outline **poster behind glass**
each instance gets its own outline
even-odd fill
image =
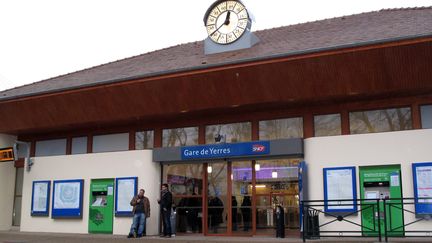
[[[415,203],[415,208],[416,214],[432,214],[432,163],[413,163],[412,167],[413,167],[414,192],[415,198],[416,198]]]
[[[324,186],[325,210],[328,212],[334,211],[335,212],[346,212],[355,211],[357,206],[356,203],[356,188],[355,167],[341,167],[339,168],[324,168]]]
[[[52,218],[82,218],[82,210],[83,190],[83,186],[84,180],[81,179],[77,180],[64,180],[54,181],[53,188]]]
[[[51,181],[35,181],[33,182],[32,193],[31,212],[31,216],[48,216],[49,212],[49,203],[50,187]]]
[[[116,178],[116,192],[115,199],[116,197],[115,214],[117,216],[132,216],[132,211],[133,207],[130,204],[130,202],[135,195],[137,195],[137,182],[138,178],[136,177],[129,177],[127,178]]]

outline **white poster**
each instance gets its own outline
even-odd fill
[[[112,186],[108,186],[108,190],[107,194],[109,195],[113,195],[113,187]]]
[[[59,182],[55,184],[54,204],[53,208],[56,209],[79,209],[80,197],[80,182]]]
[[[342,169],[338,170],[326,170],[327,184],[327,199],[332,200],[353,199],[353,186],[352,169]],[[332,202],[328,202],[328,209],[352,209],[354,206],[352,201],[336,201]],[[350,204],[348,205],[342,205],[344,204]]]
[[[130,204],[130,202],[135,195],[135,179],[119,179],[117,183],[117,211],[122,212],[131,212],[133,208]]]
[[[399,175],[397,174],[393,175],[391,175],[390,178],[390,186],[395,187],[396,187],[400,186],[399,179]]]
[[[432,198],[432,166],[418,166],[420,167],[416,167],[417,187],[417,195],[419,198],[426,197]],[[427,203],[431,203],[432,199],[419,199],[418,201],[420,202]]]
[[[40,182],[42,183],[34,183],[33,194],[33,207],[32,211],[35,212],[45,212],[49,209],[47,209],[48,193],[48,183],[44,182]]]

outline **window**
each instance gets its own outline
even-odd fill
[[[163,132],[163,147],[188,146],[191,145],[197,145],[198,143],[198,127],[186,127],[186,128],[164,129]]]
[[[19,159],[27,157],[27,153],[29,152],[31,145],[30,141],[29,143],[28,141],[28,145],[18,144],[17,148],[17,152],[18,156]]]
[[[274,139],[293,138],[303,138],[303,117],[296,117],[298,118],[293,118],[281,119],[261,121],[259,123],[259,136],[260,140],[270,140]]]
[[[412,129],[411,109],[407,107],[405,108],[399,108],[380,110],[365,111],[355,112],[350,112],[349,116],[350,122],[350,130],[351,134],[359,134],[366,133],[383,132],[392,131],[407,130]]]
[[[153,148],[154,140],[154,132],[152,131],[141,131],[135,133],[135,149],[138,150],[149,149]]]
[[[340,114],[327,114],[329,115],[324,115],[314,116],[314,132],[315,136],[319,137],[320,136],[328,136],[341,135],[341,118]]]
[[[48,156],[65,155],[66,153],[66,139],[56,139],[52,140],[36,141],[36,148],[35,155],[36,157],[43,156]]]
[[[87,137],[85,136],[83,137],[78,137],[72,138],[72,147],[71,154],[83,154],[87,153]]]
[[[421,121],[422,127],[423,129],[427,129],[432,128],[432,105],[425,105],[421,106]]]
[[[251,141],[252,136],[251,131],[251,122],[245,122],[243,123],[236,123],[228,124],[214,125],[206,126],[206,144],[212,144],[216,142],[218,135],[221,135],[221,142],[231,143],[240,142]]]
[[[106,152],[121,151],[125,151],[129,149],[129,133],[120,133],[116,134],[102,135],[94,136],[93,139],[93,152]]]
[[[201,195],[202,191],[202,186],[203,182],[202,177],[203,164],[179,164],[175,165],[163,165],[163,182],[168,183],[171,188],[172,193],[175,195],[186,195],[190,196],[195,195]]]

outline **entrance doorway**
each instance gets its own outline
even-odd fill
[[[261,235],[274,234],[275,220],[273,217],[273,210],[277,205],[281,205],[284,209],[284,215],[286,232],[285,233],[286,236],[299,236],[300,217],[299,210],[299,197],[298,174],[298,167],[300,160],[264,160],[262,161],[256,161],[255,165],[256,175],[256,195],[255,199],[256,203],[256,234]]]
[[[176,207],[177,217],[176,224],[177,234],[196,234],[230,236],[275,235],[275,227],[274,208],[280,204],[284,209],[286,236],[299,236],[299,206],[298,165],[302,159],[280,159],[278,160],[236,161],[228,161],[198,164],[187,164],[163,165],[163,181],[170,185]]]

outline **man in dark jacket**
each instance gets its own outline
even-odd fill
[[[241,205],[241,209],[243,220],[244,227],[244,231],[248,231],[250,229],[251,223],[251,217],[252,213],[251,202],[250,196],[245,196]]]
[[[161,199],[158,199],[158,203],[160,204],[162,217],[163,225],[163,236],[161,237],[166,237],[170,238],[171,236],[171,224],[170,219],[171,215],[172,199],[172,195],[170,191],[168,189],[168,184],[163,183],[161,189]]]
[[[141,188],[138,195],[133,197],[130,203],[131,206],[133,206],[133,221],[128,238],[133,238],[131,237],[137,238],[142,237],[145,231],[146,223],[146,218],[150,218],[150,203],[148,198],[144,196],[145,190]]]

